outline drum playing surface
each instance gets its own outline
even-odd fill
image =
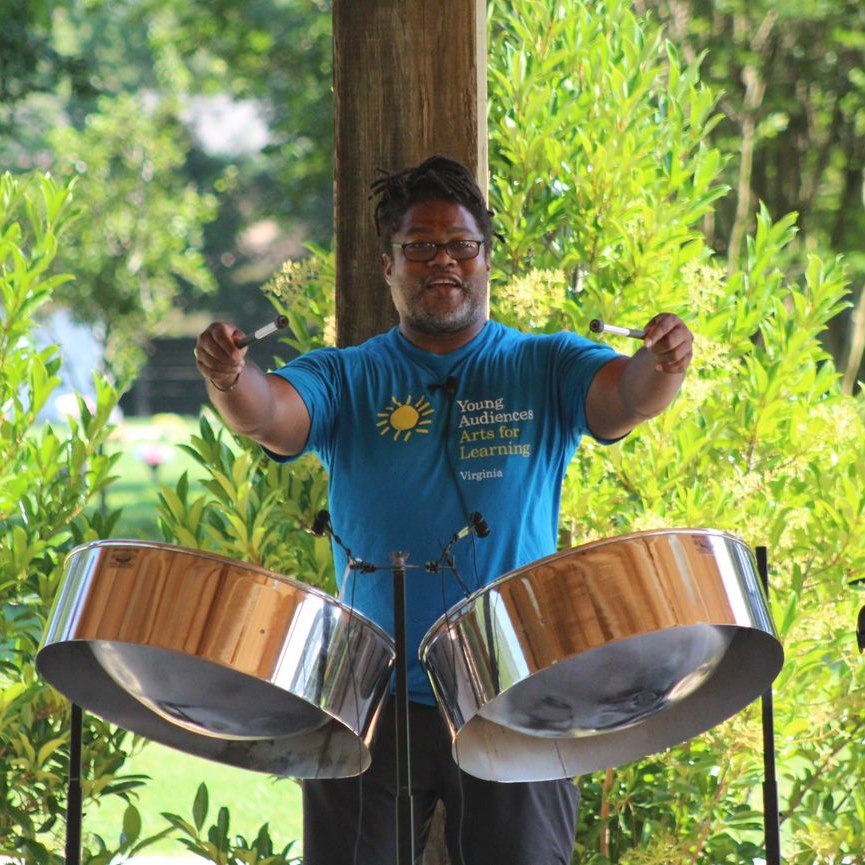
[[[504,576],[450,610],[430,630],[421,644],[421,656],[453,738],[455,758],[464,770],[481,778],[509,782],[566,778],[631,762],[696,736],[737,713],[767,690],[783,665],[783,653],[768,610],[751,550],[735,536],[708,530],[668,530],[634,534],[595,542],[555,555]]]
[[[251,770],[295,777],[343,777],[359,774],[370,764],[369,748],[394,661],[393,640],[379,627],[326,594],[277,574],[219,556],[153,543],[103,541],[77,548],[67,557],[64,578],[36,663],[43,677],[73,702],[123,728],[191,754]]]

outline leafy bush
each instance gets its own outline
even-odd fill
[[[195,549],[204,549],[258,565],[331,591],[336,589],[329,541],[308,534],[317,511],[326,506],[327,478],[320,464],[311,456],[286,464],[275,463],[255,444],[226,430],[218,420],[216,430],[206,414],[200,419],[200,432],[185,449],[201,467],[205,492],[192,497],[186,473],[173,490],[163,485],[159,498],[160,525],[165,539]],[[303,262],[289,262],[263,287],[278,313],[288,316],[291,325],[281,341],[286,354],[304,352],[326,344],[333,333],[334,268],[332,255],[313,247],[313,257]]]
[[[160,489],[158,509],[164,539],[192,549],[202,549],[259,566],[332,592],[336,590],[329,540],[308,533],[317,512],[326,506],[327,479],[321,465],[311,456],[289,464],[277,464],[256,445],[230,432],[217,420],[215,425],[205,412],[200,419],[199,432],[184,449],[199,463],[202,493],[192,493],[186,472],[174,489],[164,485]],[[333,330],[333,256],[314,248],[314,257],[304,262],[288,262],[264,288],[278,313],[288,315],[291,327],[281,342],[288,352],[307,351],[326,343]],[[243,834],[229,835],[230,809],[220,805],[215,823],[204,831],[210,796],[205,785],[201,785],[192,807],[192,823],[176,814],[162,814],[181,835],[182,843],[192,852],[217,865],[295,865],[302,860],[292,853],[293,842],[275,850],[268,823],[261,826],[251,842]]]
[[[163,813],[163,817],[177,830],[181,837],[181,842],[188,850],[202,859],[222,865],[300,865],[302,859],[291,852],[295,842],[290,842],[281,849],[275,849],[270,833],[269,824],[265,823],[260,827],[254,839],[250,841],[241,835],[232,837],[229,832],[230,812],[225,806],[219,808],[216,821],[204,832],[209,806],[209,791],[204,783],[199,786],[192,808],[192,823],[176,814]]]
[[[203,476],[200,482],[205,491],[196,495],[191,494],[187,472],[183,475],[174,490],[163,485],[159,495],[160,526],[166,539],[192,549],[201,549],[253,564],[331,590],[335,588],[329,542],[325,539],[315,538],[308,532],[316,512],[326,505],[326,478],[320,466],[310,457],[289,465],[281,465],[269,459],[260,448],[222,428],[215,430],[207,415],[202,415],[199,434],[184,449],[202,466]]]
[[[34,661],[59,583],[64,557],[76,545],[110,537],[119,513],[103,513],[97,504],[112,480],[111,468],[117,457],[103,453],[119,394],[103,376],[94,375],[95,401],[91,404],[79,397],[77,414],[64,425],[41,424],[38,414],[60,382],[60,360],[57,347],[38,348],[34,339],[38,310],[51,302],[56,288],[71,277],[51,274],[61,235],[71,222],[71,191],[42,176],[16,179],[0,176],[0,289],[3,295],[0,346],[0,599],[3,615],[0,621],[0,856],[22,857],[29,865],[59,865],[63,860],[66,797],[69,771],[70,705],[37,676]],[[188,502],[189,488],[185,475],[175,491],[163,490],[164,525],[170,537],[188,546],[211,549],[325,585],[333,576],[326,542],[314,539],[303,530],[323,502],[324,478],[308,460],[290,468],[275,465],[247,445],[226,445],[203,417],[200,435],[188,446],[206,465],[211,477],[204,483],[213,499]],[[85,837],[82,861],[88,865],[122,862],[176,829],[174,820],[152,837],[141,837],[142,820],[130,794],[147,779],[122,773],[124,761],[143,741],[84,712],[82,783],[85,804],[92,805],[102,796],[121,796],[129,802],[117,838]],[[280,860],[264,827],[249,845],[240,837],[233,848],[258,857],[233,861],[267,863],[299,861],[286,850]],[[283,534],[271,530],[270,520],[285,527]],[[171,521],[181,513],[186,519],[184,526]]]
[[[774,684],[784,857],[790,863],[859,862],[865,810],[861,742],[865,715],[863,672],[853,636],[856,601],[847,584],[864,569],[865,437],[860,403],[841,394],[836,371],[818,341],[828,322],[848,301],[842,264],[809,257],[796,284],[779,270],[795,232],[795,216],[761,213],[742,268],[731,272],[712,258],[698,230],[721,190],[716,179],[724,157],[706,146],[704,136],[714,123],[714,96],[700,84],[699,67],[684,65],[652,24],[637,20],[624,0],[579,4],[514,2],[492,4],[490,97],[492,201],[507,242],[497,253],[496,315],[520,326],[541,331],[564,327],[586,333],[592,317],[641,328],[656,310],[680,313],[696,333],[695,360],[683,391],[670,410],[611,449],[586,444],[571,467],[563,498],[562,543],[565,547],[630,531],[679,526],[724,529],[769,550],[773,608],[786,653],[786,666]],[[762,741],[756,706],[679,748],[626,767],[582,779],[584,802],[575,861],[588,865],[607,863],[741,863],[762,855]]]
[[[95,403],[78,400],[78,416],[70,417],[66,426],[39,423],[39,411],[59,384],[60,359],[56,347],[38,348],[34,335],[39,310],[51,301],[54,290],[70,277],[51,274],[61,235],[68,227],[70,191],[42,175],[15,179],[8,174],[0,176],[0,454],[0,750],[0,856],[22,857],[28,863],[60,864],[69,760],[70,706],[37,676],[34,664],[38,644],[59,584],[64,556],[74,545],[109,536],[117,514],[104,514],[94,505],[111,480],[113,458],[103,455],[103,444],[111,429],[110,416],[119,396],[107,380],[95,375]],[[131,744],[129,735],[85,714],[83,792],[86,803],[101,795],[127,795],[142,779],[119,774]],[[84,850],[84,862],[105,864],[115,855],[146,846],[147,841],[126,833],[115,845],[94,838],[95,850]],[[128,827],[134,826],[134,814],[129,813]]]

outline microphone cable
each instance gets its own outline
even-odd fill
[[[447,468],[456,493],[461,511],[467,525],[474,525],[473,514],[469,510],[459,478],[449,441],[449,435],[452,423],[454,400],[459,381],[452,375],[447,378],[444,389],[447,402],[442,438],[442,442]],[[478,564],[475,533],[473,532],[471,537],[472,547],[472,566],[475,591],[481,587]]]
[[[455,381],[454,386],[445,388],[447,404],[442,440],[446,463],[466,524],[475,527],[475,513],[470,512],[460,482],[449,439],[452,424],[454,400],[458,381],[450,375],[446,381]],[[460,865],[466,865],[463,837],[466,817],[466,800],[462,769],[460,763],[458,741],[454,739],[452,752],[457,774],[458,808],[459,829],[457,833],[457,847],[460,858]],[[472,530],[471,535],[472,552],[471,559],[475,590],[481,589],[476,542],[478,531]],[[451,622],[451,609],[448,605],[444,574],[442,570],[440,583],[446,630],[450,634]],[[456,683],[457,660],[455,640],[448,639],[451,669],[450,670],[451,680]],[[459,582],[465,591],[465,583],[459,576],[454,562],[452,566]],[[489,530],[482,518],[477,514],[483,524],[486,536]]]

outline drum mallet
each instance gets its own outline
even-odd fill
[[[592,333],[606,333],[639,339],[644,339],[647,331],[631,329],[605,323],[599,319],[594,319],[589,323],[589,328]]]
[[[239,340],[235,345],[239,348],[243,348],[267,337],[279,330],[285,329],[288,325],[288,318],[284,315],[280,315],[273,321],[263,326],[252,333],[246,335]]]

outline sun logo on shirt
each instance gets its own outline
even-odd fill
[[[377,426],[380,430],[380,435],[384,436],[392,432],[394,440],[398,441],[402,435],[404,441],[408,441],[413,433],[428,434],[432,415],[434,411],[426,397],[422,396],[413,402],[413,398],[409,395],[405,402],[401,402],[395,397],[391,397],[391,404],[383,411],[378,413],[379,420]]]

